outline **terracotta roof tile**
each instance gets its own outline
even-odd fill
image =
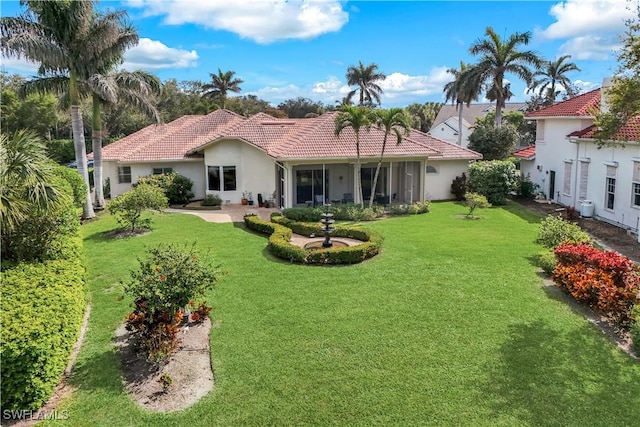
[[[638,115],[629,120],[629,122],[620,129],[613,139],[623,141],[640,141],[640,115]],[[584,129],[570,133],[567,137],[574,137],[586,139],[596,139],[598,130],[596,126],[592,125]]]
[[[316,118],[300,119],[280,119],[261,113],[245,118],[225,110],[218,110],[206,116],[186,116],[165,125],[147,127],[104,148],[104,160],[118,160],[122,162],[138,162],[187,158],[223,138],[239,139],[257,147],[272,157],[282,159],[356,158],[355,133],[347,127],[337,138],[335,134],[335,122],[336,112],[324,114]],[[413,129],[399,146],[392,135],[388,139],[384,154],[390,156],[419,156],[448,159],[481,159],[481,155],[471,150],[438,139]],[[360,137],[360,156],[374,158],[379,156],[385,133],[373,126],[368,132],[362,131]]]
[[[536,145],[532,145],[525,148],[520,149],[513,152],[513,156],[526,160],[531,160],[536,157],[535,156],[536,152]]]
[[[598,110],[600,107],[600,88],[569,99],[565,101],[559,102],[553,105],[530,113],[526,115],[527,118],[546,117],[568,117],[572,116],[581,117],[592,117],[592,110]]]

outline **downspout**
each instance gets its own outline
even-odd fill
[[[275,164],[282,169],[285,185],[283,186],[285,190],[286,190],[287,185],[286,176],[287,170],[280,162],[276,161]],[[281,198],[281,208],[285,208],[286,206],[286,194],[285,196],[286,191],[285,191],[281,191],[280,200]]]
[[[580,144],[576,138],[575,145],[576,143],[576,152],[575,161],[576,167],[574,168],[575,170],[574,187],[573,202],[572,207],[577,210],[578,192],[578,167],[582,168],[582,165],[580,161],[579,163],[579,152]]]

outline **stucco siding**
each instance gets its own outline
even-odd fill
[[[423,171],[425,174],[425,197],[434,200],[448,200],[454,197],[451,191],[451,185],[453,180],[456,176],[460,176],[464,172],[468,176],[468,172],[469,160],[452,160],[448,161],[440,160],[428,160]],[[426,173],[426,169],[430,166],[435,167],[436,173]]]

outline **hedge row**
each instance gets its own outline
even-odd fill
[[[382,236],[374,232],[350,226],[337,226],[332,236],[351,238],[363,241],[361,245],[320,250],[305,249],[291,244],[290,240],[292,232],[304,235],[321,234],[321,224],[296,222],[277,215],[272,215],[272,222],[262,220],[255,216],[245,216],[245,223],[248,228],[261,233],[269,235],[268,250],[275,256],[295,263],[314,264],[352,264],[361,262],[378,254],[382,244]]]
[[[2,390],[0,405],[3,410],[33,410],[39,408],[51,395],[65,369],[69,357],[80,330],[85,306],[85,270],[81,254],[81,242],[79,238],[71,238],[62,246],[68,246],[60,251],[69,258],[40,262],[22,263],[3,272],[1,310],[2,331],[0,353],[2,364]]]
[[[638,293],[640,289],[640,273],[637,266],[627,258],[611,251],[603,251],[584,244],[562,244],[556,248],[554,252],[558,262],[553,272],[553,278],[561,286],[567,289],[576,299],[587,302],[592,308],[608,317],[621,327],[627,327],[634,323],[630,313],[639,300]]]

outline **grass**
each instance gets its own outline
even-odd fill
[[[640,417],[640,365],[617,349],[583,318],[547,294],[530,260],[541,248],[533,243],[539,218],[515,205],[483,210],[483,219],[472,221],[454,218],[467,210],[453,203],[436,203],[428,215],[395,218],[368,224],[385,235],[383,252],[372,260],[351,267],[317,267],[293,265],[275,260],[266,251],[266,239],[237,225],[207,223],[194,216],[177,214],[156,216],[153,233],[128,239],[108,240],[102,233],[117,226],[109,215],[83,227],[89,270],[93,308],[87,340],[79,356],[72,382],[78,391],[58,408],[69,411],[69,425],[153,426],[312,425],[454,425],[492,426],[591,425],[607,426],[636,425]],[[227,273],[207,300],[213,302],[212,361],[216,382],[214,391],[188,410],[170,414],[156,414],[139,409],[123,391],[117,357],[111,342],[115,330],[130,309],[130,300],[118,301],[121,291],[119,281],[127,276],[146,247],[165,241],[194,242],[209,252]]]

